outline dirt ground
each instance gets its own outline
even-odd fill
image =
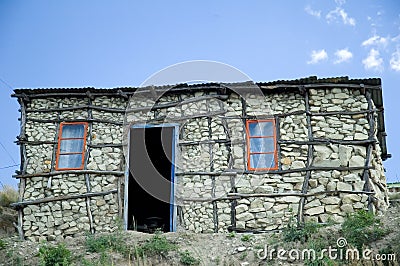
[[[187,250],[191,256],[199,262],[198,265],[305,265],[303,261],[296,261],[280,260],[276,257],[271,260],[261,258],[266,248],[286,249],[295,248],[301,249],[307,246],[299,242],[284,242],[281,233],[255,234],[224,233],[214,234],[198,234],[182,232],[161,234],[170,242],[175,244],[178,250],[170,251],[166,254],[136,259],[132,255],[124,256],[117,252],[107,251],[106,258],[102,258],[102,254],[88,252],[85,245],[85,236],[72,239],[66,239],[64,242],[67,248],[72,251],[74,259],[73,265],[186,265],[181,262],[181,252]],[[20,241],[15,233],[7,235],[5,231],[0,239],[6,245],[0,248],[0,265],[40,265],[40,261],[38,256],[39,248],[44,243],[35,243],[27,241]],[[385,228],[389,228],[391,232],[382,239],[369,245],[376,253],[392,245],[395,238],[399,239],[400,217],[400,204],[390,207],[385,216],[380,217]],[[131,247],[140,246],[155,235],[129,231],[121,232],[126,245]],[[340,238],[340,224],[323,227],[318,233],[322,239],[329,240],[332,245],[336,245],[336,239]],[[379,262],[359,262],[347,262],[333,265],[400,265],[398,261],[387,264],[383,264]],[[49,242],[51,246],[57,242]],[[322,264],[308,264],[312,265],[324,265]]]

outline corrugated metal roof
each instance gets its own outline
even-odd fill
[[[281,80],[266,82],[254,82],[260,86],[287,85],[305,85],[330,83],[339,84],[354,84],[361,85],[359,84],[374,86],[381,85],[381,78],[351,79],[347,77],[317,78],[315,75],[310,77],[291,80]],[[125,87],[105,88],[85,87],[80,88],[20,88],[14,90],[15,94],[19,94],[24,93],[28,95],[47,93],[65,92],[74,93],[80,93],[88,91],[91,92],[115,92],[119,90],[126,92],[133,92],[141,87]],[[189,84],[183,83],[171,85],[155,86],[154,85],[154,89],[159,90],[167,89],[172,87],[175,88],[192,88],[215,87],[219,87],[223,84],[229,85],[230,84],[240,84],[241,82],[237,83],[221,83],[211,82],[212,83],[207,83]],[[246,81],[242,84],[246,85]]]

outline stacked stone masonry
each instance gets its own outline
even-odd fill
[[[377,141],[377,114],[363,89],[339,87],[296,89],[284,92],[270,90],[261,96],[247,95],[245,100],[233,91],[227,91],[227,98],[219,98],[219,91],[207,88],[176,92],[167,92],[155,101],[147,94],[124,97],[117,93],[113,96],[47,97],[33,97],[28,100],[20,98],[24,102],[26,110],[25,124],[21,133],[25,140],[20,142],[26,152],[26,166],[21,175],[25,182],[20,183],[22,194],[20,209],[23,213],[21,224],[25,238],[34,241],[72,237],[90,232],[110,232],[117,229],[118,223],[123,218],[124,176],[111,173],[126,171],[124,148],[127,129],[131,125],[147,123],[179,123],[179,139],[176,163],[176,190],[175,201],[178,206],[178,230],[187,230],[195,232],[225,232],[229,228],[259,231],[281,229],[294,217],[303,216],[305,221],[326,222],[330,219],[340,222],[349,213],[362,209],[370,209],[376,213],[387,209],[387,192],[380,147]],[[277,141],[278,170],[254,172],[247,169],[246,119],[260,119],[271,118],[276,120],[279,134]],[[87,142],[88,152],[85,164],[86,173],[65,173],[55,170],[55,151],[57,144],[57,132],[62,121],[89,121]],[[36,200],[62,197],[58,200],[34,204],[28,203]],[[310,176],[304,194],[304,188],[307,172]],[[306,104],[305,92],[310,100]],[[89,106],[107,108],[101,110]],[[86,195],[77,198],[67,196]],[[178,104],[164,107],[173,102]]]

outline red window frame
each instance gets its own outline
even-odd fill
[[[247,166],[248,170],[260,171],[265,170],[278,170],[277,146],[276,143],[276,124],[275,119],[266,119],[262,120],[247,120],[246,123],[246,128],[247,150]],[[272,167],[266,168],[252,168],[250,162],[250,156],[253,154],[273,154],[274,156],[274,164]],[[270,152],[252,152],[251,150],[250,139],[252,139],[253,138],[273,138],[274,146],[274,150]],[[249,125],[255,123],[259,123],[262,122],[268,122],[272,123],[273,129],[273,135],[259,136],[251,136],[250,134]]]
[[[86,122],[61,122],[58,137],[58,143],[56,159],[56,164],[55,169],[58,170],[82,170],[84,167],[85,150],[87,137],[87,133],[88,123]],[[76,168],[60,168],[58,167],[60,154],[61,155],[71,155],[74,154],[80,154],[82,155],[82,159],[80,167]],[[83,137],[79,138],[62,138],[63,127],[66,125],[84,125],[84,133]],[[80,152],[62,152],[60,151],[61,145],[61,141],[64,140],[79,140],[81,139],[83,140],[83,144],[82,151]]]

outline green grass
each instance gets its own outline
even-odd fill
[[[123,255],[127,255],[129,252],[129,248],[123,238],[121,234],[115,233],[111,233],[113,234],[97,235],[87,234],[85,244],[86,245],[86,249],[88,252],[97,253],[103,253],[106,251],[114,251],[119,253]]]
[[[318,224],[313,222],[307,222],[303,224],[297,224],[296,220],[295,219],[291,219],[288,224],[283,230],[282,233],[284,241],[288,242],[292,242],[299,241],[303,243],[307,241],[312,235],[318,232],[318,229],[322,226]]]
[[[234,238],[236,235],[236,233],[232,231],[233,232],[229,232],[227,235],[228,238]]]
[[[89,260],[84,258],[80,258],[79,260],[82,266],[103,266],[114,265],[112,260],[109,255],[105,252],[101,252],[100,255],[100,257],[96,259],[92,258]]]
[[[0,239],[0,250],[2,250],[6,248],[7,244],[5,241],[6,240]]]
[[[71,265],[72,261],[72,258],[71,251],[67,249],[64,245],[65,244],[59,244],[56,246],[50,246],[46,244],[43,244],[39,249],[40,265],[43,266],[66,266]]]
[[[244,260],[245,260],[248,255],[249,254],[245,251],[241,253],[239,257],[239,260],[243,261]]]
[[[142,257],[147,256],[147,257],[156,255],[160,255],[164,256],[170,251],[177,250],[177,246],[173,243],[166,239],[167,238],[159,233],[156,233],[152,238],[148,240],[144,243],[134,248],[134,255],[137,257]]]
[[[249,242],[251,240],[252,236],[253,235],[246,234],[242,235],[241,240],[241,241],[245,242]]]
[[[389,232],[387,229],[383,228],[380,220],[375,217],[373,213],[362,210],[348,216],[347,216],[341,228],[342,229],[343,237],[345,237],[348,243],[353,245],[361,251],[362,247],[366,244],[379,239],[388,234]]]
[[[184,265],[192,266],[193,265],[199,265],[200,263],[200,259],[196,258],[187,250],[180,252],[180,262]]]
[[[307,244],[307,249],[311,249],[314,250],[316,255],[315,260],[311,260],[307,258],[304,262],[304,265],[309,266],[329,266],[338,265],[334,263],[336,262],[332,260],[331,260],[325,252],[324,256],[321,258],[320,256],[322,252],[322,250],[328,248],[329,244],[330,243],[326,240],[319,237],[316,239],[310,239]]]

